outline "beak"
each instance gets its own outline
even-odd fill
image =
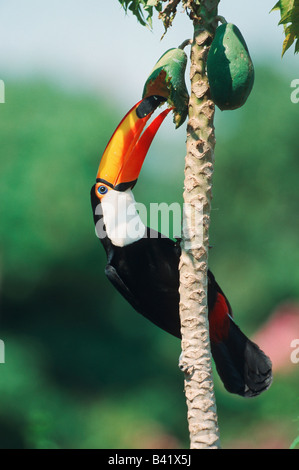
[[[101,159],[97,175],[97,182],[101,182],[106,184],[116,190],[123,191],[130,187],[133,187],[137,180],[143,163],[150,146],[155,135],[163,121],[172,108],[167,109],[157,116],[144,132],[143,131],[148,121],[157,107],[167,99],[159,96],[151,96],[139,102],[129,111],[117,127],[108,144]]]

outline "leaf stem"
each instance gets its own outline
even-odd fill
[[[187,39],[181,43],[182,44],[178,46],[178,49],[182,49],[182,50],[189,45],[193,44],[192,43],[192,39]]]

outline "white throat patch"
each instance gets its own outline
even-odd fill
[[[122,192],[114,190],[110,190],[101,201],[101,203],[103,214],[103,219],[106,229],[107,236],[115,246],[122,247],[133,243],[143,238],[146,232],[146,228],[141,220],[136,208],[136,203],[132,191],[129,189]]]

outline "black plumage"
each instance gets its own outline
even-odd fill
[[[167,332],[179,338],[181,338],[179,312],[179,272],[178,267],[181,250],[179,242],[175,242],[157,232],[147,227],[146,236],[133,243],[122,247],[114,246],[107,236],[100,238],[108,257],[105,272],[110,281],[136,311]],[[216,281],[212,273],[208,270],[208,301],[211,347],[211,351],[220,377],[229,392],[248,397],[257,395],[268,388],[272,381],[272,374],[271,361],[258,347],[243,334],[232,318],[232,312],[229,302]],[[95,185],[91,191],[91,201],[95,225],[101,220],[102,214],[96,214],[96,208],[100,203],[95,194]]]

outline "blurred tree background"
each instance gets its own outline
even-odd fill
[[[89,193],[94,181],[100,157],[111,134],[121,118],[117,106],[103,97],[72,93],[46,83],[34,82],[13,82],[7,88],[6,104],[1,106],[0,123],[1,160],[0,295],[1,306],[0,337],[5,342],[6,364],[0,364],[0,448],[188,448],[188,436],[182,374],[177,367],[181,342],[163,332],[136,313],[114,289],[104,276],[105,254],[94,232]],[[211,235],[210,266],[232,305],[237,323],[252,337],[281,305],[292,303],[298,317],[299,294],[298,205],[298,105],[291,102],[289,82],[272,69],[256,68],[255,88],[245,107],[228,114],[216,112],[216,157]],[[299,364],[290,364],[290,350],[286,350],[287,360],[275,373],[273,386],[259,398],[248,400],[226,393],[215,372],[216,393],[222,447],[289,447],[298,433]],[[153,172],[145,165],[134,193],[138,202],[181,202],[183,178],[184,141],[180,150],[173,126],[170,139],[154,143],[148,158],[155,164]],[[273,340],[276,349],[283,348],[278,331]],[[299,337],[299,330],[293,332],[293,338]]]

